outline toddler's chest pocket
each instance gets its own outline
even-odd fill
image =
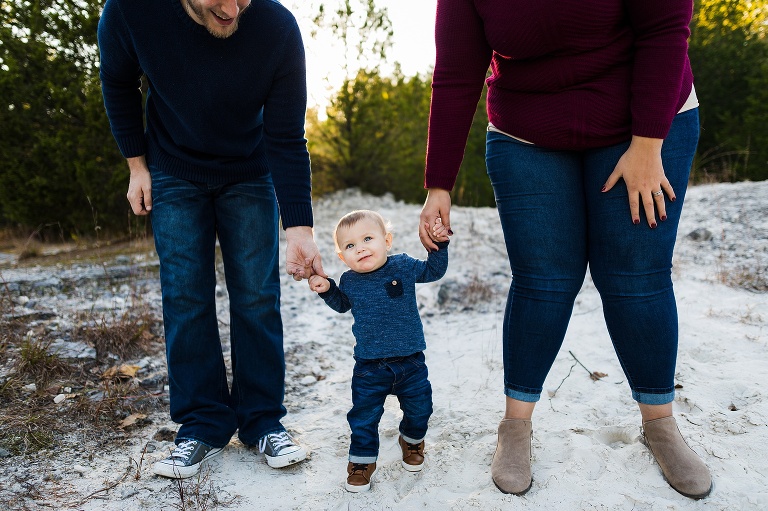
[[[391,298],[396,298],[403,295],[403,284],[401,279],[393,279],[385,284],[388,296]]]

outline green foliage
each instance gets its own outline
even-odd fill
[[[0,0],[0,226],[42,238],[89,237],[103,229],[122,234],[127,230],[146,230],[146,219],[132,216],[125,198],[129,173],[110,132],[99,87],[96,31],[102,0]],[[397,199],[418,203],[424,199],[423,174],[431,86],[429,74],[405,77],[398,68],[386,77],[379,69],[392,42],[392,27],[384,2],[373,0],[306,0],[316,13],[315,26],[334,35],[344,49],[343,69],[346,79],[319,120],[313,111],[306,120],[313,165],[313,184],[316,194],[353,186],[373,194],[393,193]],[[690,53],[701,109],[702,133],[693,173],[694,181],[768,180],[768,27],[766,1],[720,0],[695,0]],[[492,206],[494,202],[484,163],[486,118],[484,94],[477,108],[452,200],[459,206]]]
[[[488,119],[486,109],[486,88],[484,88],[482,96],[478,104],[473,120],[459,174],[452,195],[452,202],[457,205],[466,206],[482,206],[495,207],[495,199],[486,170],[485,160],[486,138]]]
[[[344,53],[343,66],[346,78],[350,79],[354,69],[378,69],[378,65],[385,59],[387,50],[391,47],[393,31],[387,8],[377,6],[375,0],[329,0],[332,7],[328,8],[328,0],[321,0],[316,8],[317,13],[313,20],[314,24],[319,28],[329,30],[342,45]]]
[[[346,77],[325,113],[327,118],[319,122],[316,112],[311,112],[308,121],[308,136],[313,165],[313,185],[315,192],[320,194],[342,188],[357,187],[366,192],[377,195],[391,193],[398,199],[408,202],[421,202],[424,198],[423,179],[431,85],[431,78],[422,76],[404,77],[397,65],[391,77],[382,76],[378,68],[391,44],[392,29],[386,8],[378,8],[373,0],[338,0],[334,11],[321,2],[315,22],[318,27],[330,29],[344,47],[344,70]],[[454,193],[454,203],[461,205],[493,205],[493,194],[485,172],[484,158],[486,118],[484,97],[477,110],[464,161]]]
[[[734,0],[696,0],[689,53],[696,82],[696,90],[701,106],[700,110],[702,131],[693,176],[694,180],[734,181],[747,179],[760,180],[768,178],[768,129],[765,124],[768,75],[765,64],[768,60],[768,44],[765,35],[768,19],[768,9],[765,2]]]
[[[91,233],[95,227],[118,229],[124,225],[124,191],[127,185],[125,165],[112,139],[103,106],[98,79],[98,55],[96,47],[96,32],[101,2],[93,0],[34,0],[30,2],[13,0],[2,2],[0,32],[0,95],[3,99],[0,105],[0,223],[40,229],[41,237]]]
[[[392,77],[383,77],[376,71],[360,70],[354,79],[345,81],[326,111],[327,119],[319,121],[311,116],[308,126],[309,147],[313,164],[313,186],[316,193],[321,194],[338,189],[354,187],[375,195],[391,193],[399,200],[414,203],[423,202],[425,195],[423,185],[431,80],[420,76],[406,78],[397,69]],[[484,97],[478,106],[453,198],[455,204],[470,206],[494,206],[493,194],[485,169],[484,155],[487,120]]]

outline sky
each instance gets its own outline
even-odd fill
[[[388,64],[381,68],[385,72],[396,62],[400,63],[403,73],[408,76],[427,72],[434,63],[435,54],[434,43],[434,25],[436,0],[378,0],[377,5],[387,8],[393,28],[393,46],[387,53]],[[295,14],[301,28],[306,50],[309,105],[323,107],[344,78],[341,72],[343,57],[339,47],[335,45],[329,34],[320,34],[314,40],[310,33],[313,27],[311,20],[314,13],[314,3],[301,0],[283,3]]]

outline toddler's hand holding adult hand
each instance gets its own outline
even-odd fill
[[[318,275],[312,275],[309,279],[308,283],[311,290],[317,293],[321,293],[326,292],[330,289],[330,282],[325,278]]]
[[[436,238],[432,227],[437,225],[438,219],[448,235],[453,235],[450,225],[450,216],[451,202],[450,191],[437,188],[429,188],[426,200],[420,215],[419,230],[419,238],[427,251],[439,250],[435,241],[445,241]]]

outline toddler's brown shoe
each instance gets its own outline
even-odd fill
[[[402,451],[402,467],[411,472],[417,472],[422,470],[424,459],[424,450],[425,444],[424,440],[417,444],[412,444],[405,441],[401,435],[398,441]]]
[[[345,485],[346,490],[354,493],[367,491],[370,489],[372,476],[376,469],[376,462],[368,464],[349,462],[347,470],[348,476]]]

